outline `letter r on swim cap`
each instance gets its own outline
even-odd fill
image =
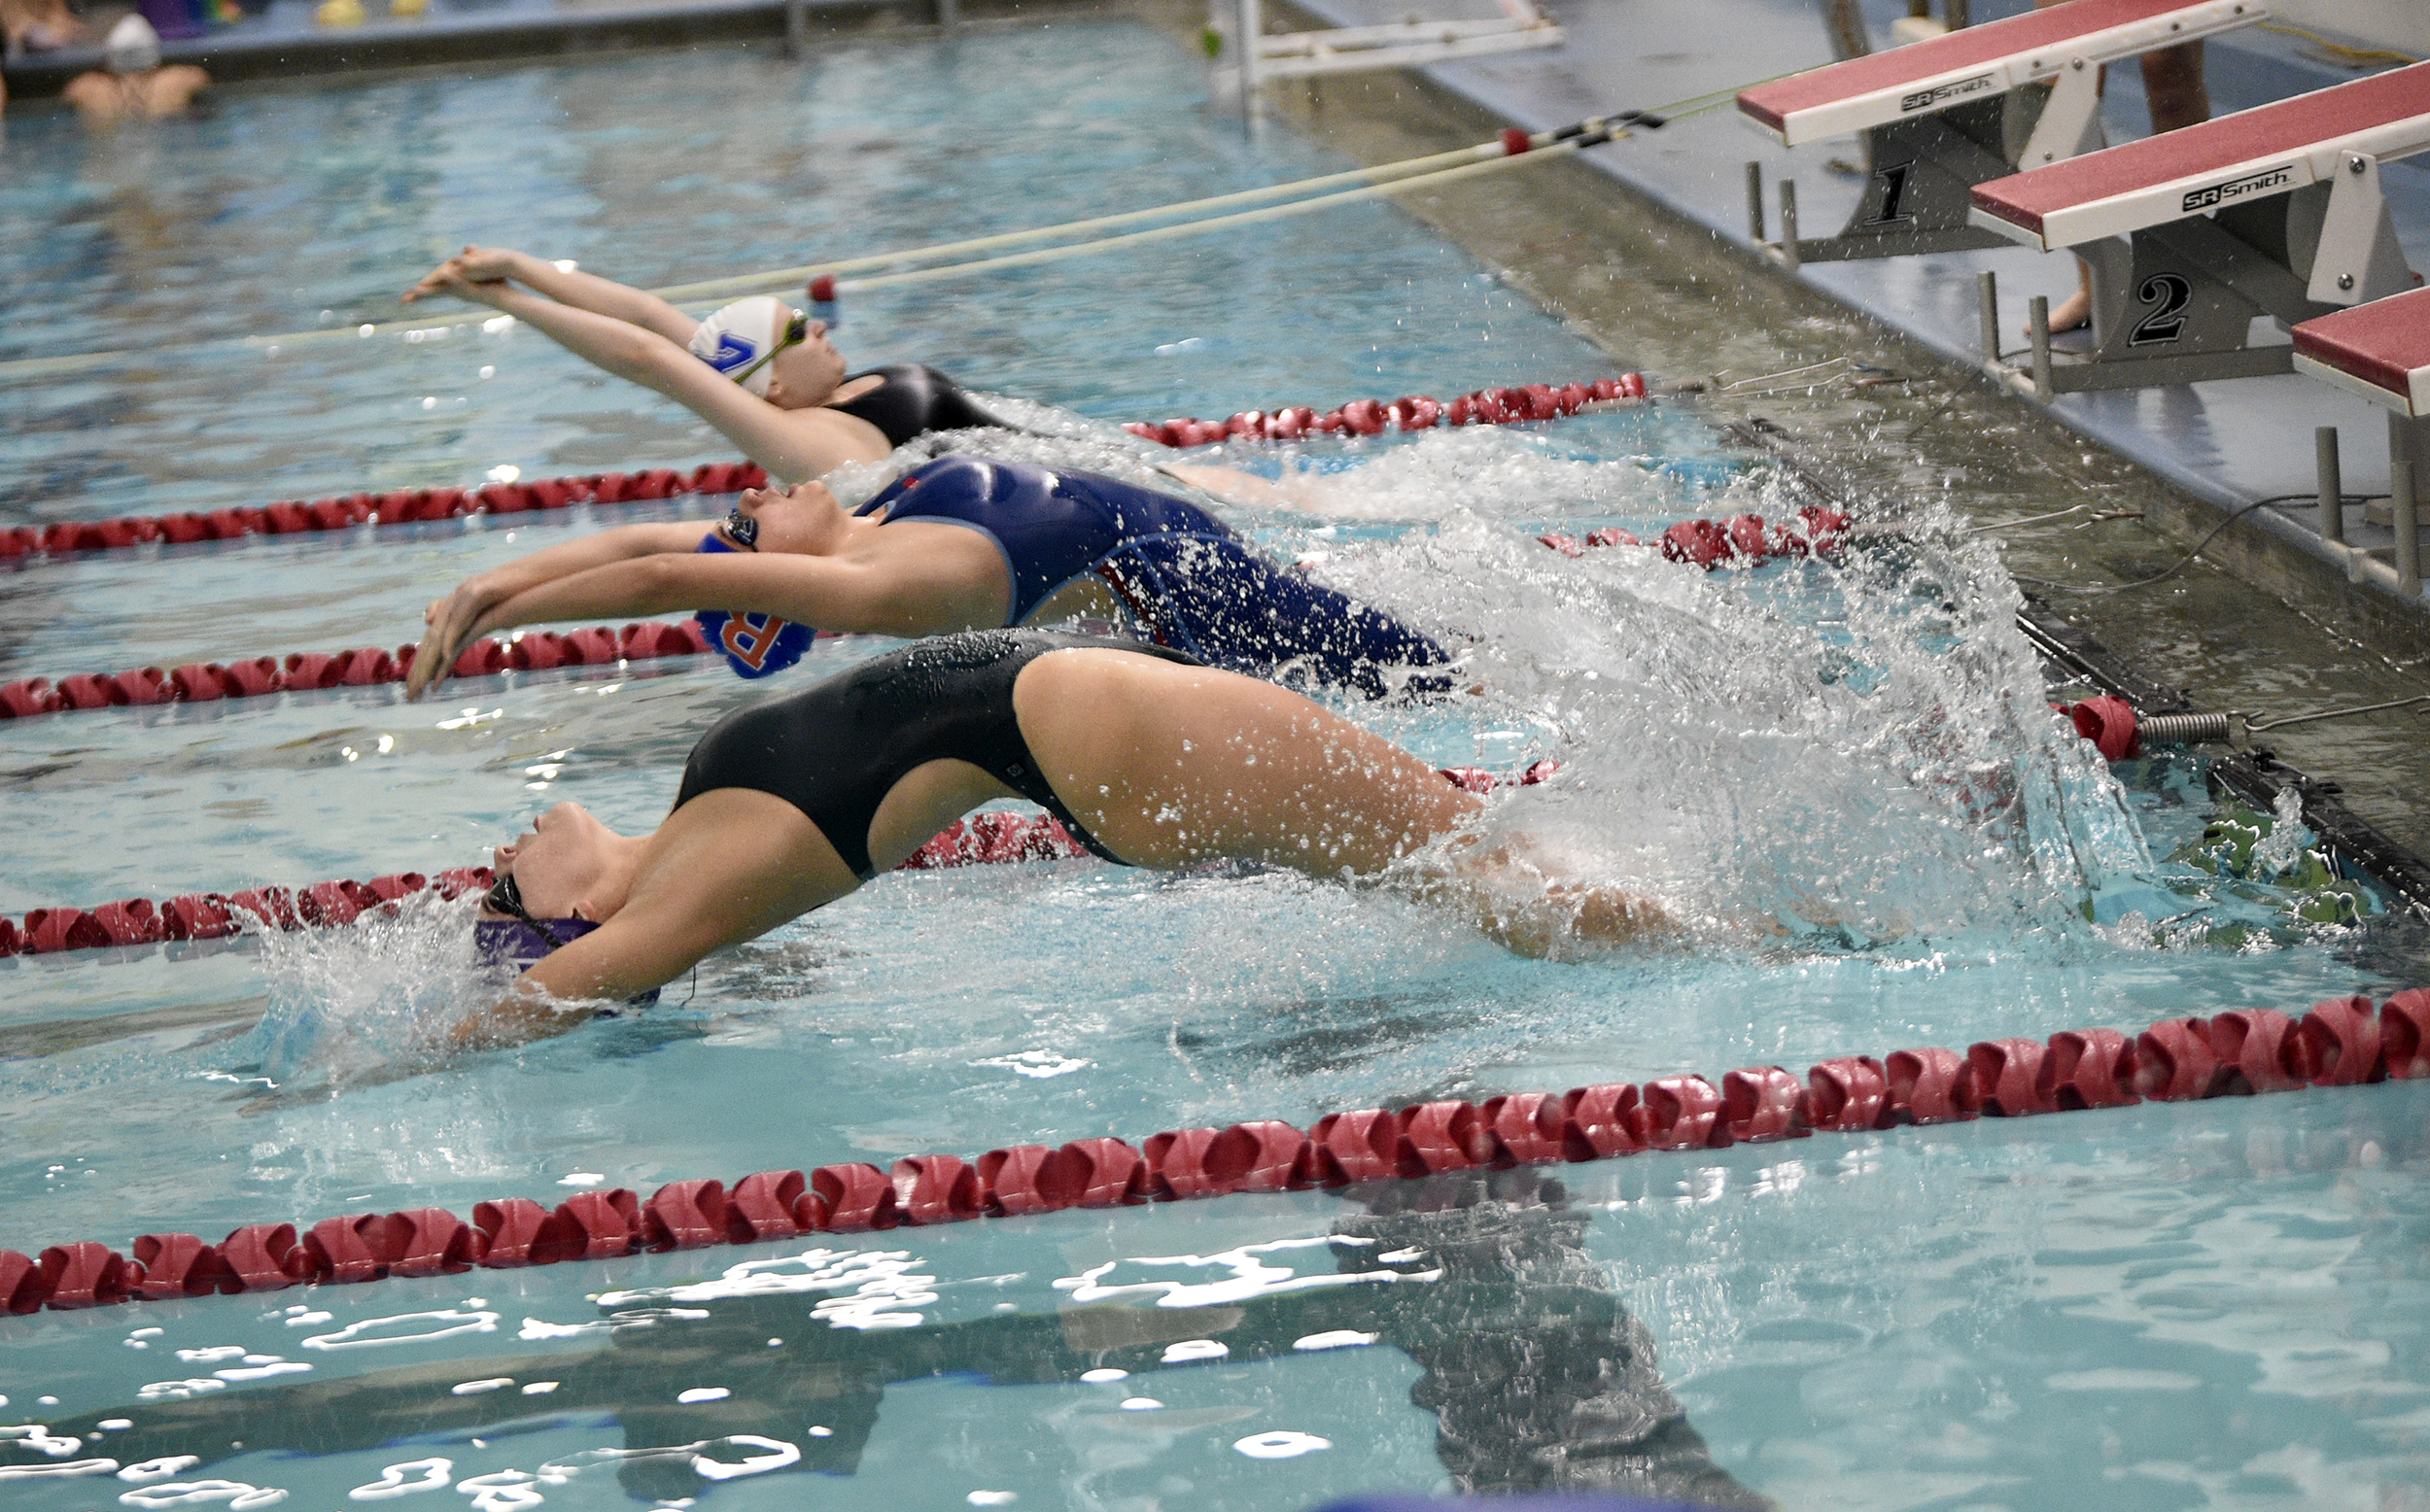
[[[760,670],[787,622],[774,616],[761,613],[740,613],[730,617],[720,633],[720,644],[725,653],[755,671]]]

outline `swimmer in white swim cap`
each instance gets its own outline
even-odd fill
[[[86,72],[70,82],[61,96],[77,108],[88,124],[107,125],[130,116],[164,117],[185,111],[194,94],[212,83],[206,71],[191,65],[162,66],[160,37],[143,16],[131,13],[119,20],[107,36],[104,48],[104,70]]]
[[[155,28],[139,14],[129,14],[119,20],[105,39],[104,63],[109,72],[122,77],[147,72],[161,66],[160,40]]]
[[[408,304],[442,292],[489,306],[524,322],[599,367],[675,399],[713,426],[777,479],[789,485],[816,478],[846,463],[875,463],[923,431],[998,425],[945,376],[920,364],[897,364],[850,375],[821,322],[773,296],[742,298],[698,321],[648,292],[512,250],[467,247],[402,294]]]

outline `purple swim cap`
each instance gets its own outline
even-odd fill
[[[597,922],[576,917],[538,919],[537,924],[514,918],[485,918],[476,920],[474,940],[479,958],[486,966],[512,965],[520,975],[560,946],[570,944],[599,927]],[[632,1006],[647,1006],[659,1000],[659,989],[654,988],[626,1000]]]
[[[517,918],[484,918],[476,921],[474,937],[477,954],[485,965],[512,964],[519,971],[526,970],[563,945],[569,944],[599,927],[596,922],[575,917],[540,919],[538,927]]]

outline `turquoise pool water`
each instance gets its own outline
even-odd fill
[[[1408,905],[1257,873],[1154,876],[1085,863],[901,876],[706,967],[660,1007],[519,1052],[433,1062],[418,1034],[469,1001],[459,921],[434,909],[354,933],[0,961],[0,1247],[187,1230],[818,1165],[1522,1090],[2270,1006],[2420,979],[2418,928],[2308,929],[2167,862],[2207,814],[2190,763],[2105,768],[2051,721],[1993,548],[1936,528],[1850,562],[1702,576],[1626,550],[1559,558],[1534,533],[1793,506],[1795,495],[1688,413],[1670,408],[1226,460],[1325,477],[1321,512],[1230,511],[1275,549],[1458,641],[1485,692],[1440,706],[1354,711],[1442,762],[1565,766],[1496,813],[1705,921],[1679,950],[1554,963],[1516,960]],[[2408,1506],[2430,1492],[2425,1088],[2396,1086],[1924,1130],[1443,1180],[0,1321],[0,1426],[8,1496],[37,1510],[202,1502],[448,1505],[1299,1507],[1360,1489],[1604,1483],[1782,1506]],[[739,51],[386,84],[234,92],[203,118],[90,143],[58,117],[13,118],[0,262],[31,315],[0,335],[0,355],[358,321],[455,243],[505,239],[649,284],[1216,191],[1340,166],[1316,146],[1202,118],[1189,54],[1127,24],[849,45],[798,72]],[[463,683],[417,706],[385,688],[0,724],[0,910],[461,864],[567,796],[628,827],[655,822],[695,732],[751,693],[718,669],[679,663]],[[1059,435],[992,442],[1010,453],[1127,470],[1145,453],[1103,421],[1609,373],[1618,364],[1384,208],[850,308],[843,335],[855,358],[933,360]],[[10,395],[0,507],[14,521],[85,516],[730,456],[685,417],[588,374],[535,336],[450,338],[234,362],[174,357]],[[87,558],[0,577],[0,677],[410,639],[426,601],[469,569],[658,505]],[[336,222],[311,213],[314,184],[367,175],[382,192]],[[884,646],[827,642],[815,669]]]

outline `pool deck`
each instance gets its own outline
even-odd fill
[[[2278,557],[2278,575],[2301,563],[2325,581],[2343,582],[2349,567],[2318,534],[2313,428],[2339,428],[2345,495],[2385,495],[2389,484],[2385,411],[2297,373],[2167,388],[2062,395],[2041,409],[2224,514],[2259,499],[2295,494],[2302,499],[2245,517],[2267,539],[2246,541],[2244,554]],[[1651,108],[1832,61],[1817,0],[1697,0],[1692,4],[1555,0],[1545,9],[1566,28],[1566,46],[1429,68],[1432,82],[1510,122],[1538,131],[1624,108]],[[1849,166],[1854,137],[1785,150],[1724,101],[1720,108],[1586,155],[1603,173],[1752,256],[1746,164],[1761,163],[1775,231],[1780,180],[1795,179],[1804,235],[1826,234],[1847,220],[1866,180]],[[1977,274],[1996,273],[2002,337],[2022,346],[2031,297],[2043,293],[2056,305],[2076,284],[2074,258],[2022,248],[1817,264],[1781,271],[1960,365],[1981,361]],[[2306,40],[2250,26],[2206,43],[2206,76],[2216,117],[2341,83],[2392,65],[2343,66]],[[2387,164],[2382,181],[2409,262],[2430,268],[2430,157]],[[2102,118],[2111,144],[2150,134],[2139,70],[2111,68]],[[1328,24],[1371,24],[1407,14],[1406,0],[1293,0]],[[2347,508],[2347,542],[2388,556],[2394,533]],[[1861,0],[1876,50],[1885,49],[1903,2]],[[2401,606],[2394,590],[2357,584],[2355,592],[2430,626],[2420,598]],[[1974,0],[1976,24],[2029,10],[2031,0]],[[1427,15],[1487,14],[1472,0],[1435,0]],[[2385,47],[2367,38],[2337,38],[2355,47]]]
[[[162,42],[163,62],[200,65],[224,82],[380,67],[539,57],[721,42],[782,39],[789,33],[787,0],[431,0],[421,15],[390,15],[389,0],[367,0],[365,19],[352,25],[325,25],[317,20],[317,0],[272,0],[241,23]],[[808,27],[819,31],[859,23],[951,24],[959,17],[957,0],[798,0]],[[13,57],[1,69],[12,101],[55,96],[72,78],[102,63],[98,45]]]

